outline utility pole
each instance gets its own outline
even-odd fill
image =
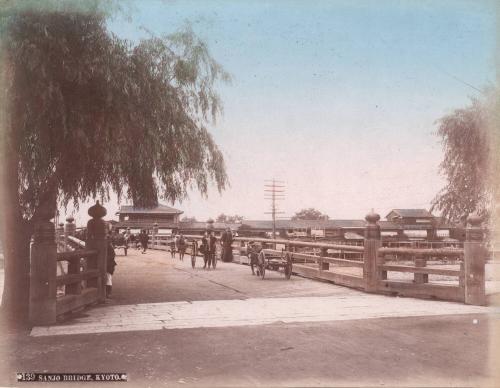
[[[272,180],[266,180],[264,186],[264,190],[265,194],[264,198],[271,201],[271,207],[270,212],[265,212],[265,214],[272,214],[273,226],[272,238],[276,240],[276,215],[285,213],[278,210],[277,201],[285,199],[285,186],[283,181],[279,181],[273,178]]]

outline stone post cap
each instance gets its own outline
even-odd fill
[[[64,223],[59,223],[58,226],[62,228],[63,226],[64,228]]]
[[[70,216],[66,218],[66,221],[69,223],[75,222],[73,221],[75,220],[74,217]]]
[[[480,227],[484,219],[484,217],[477,214],[478,213],[473,213],[467,217],[467,224],[468,224],[473,227]]]
[[[380,219],[380,215],[374,212],[373,208],[365,217],[365,220],[370,224],[376,224]]]
[[[107,210],[101,205],[100,204],[98,200],[97,200],[95,205],[91,206],[88,210],[88,214],[93,218],[100,218],[104,217],[107,213]]]

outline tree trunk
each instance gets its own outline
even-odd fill
[[[32,233],[32,223],[25,220],[22,215],[18,190],[19,186],[18,173],[18,160],[15,156],[16,154],[12,148],[6,147],[4,142],[2,149],[0,172],[0,232],[3,250],[5,267],[4,278],[4,286],[1,309],[2,317],[17,325],[22,322],[27,322],[29,309],[29,283],[30,261],[30,241]]]
[[[30,249],[31,231],[26,222],[22,219],[10,217],[4,215],[6,227],[3,232],[3,239],[2,244],[4,249],[5,269],[5,278],[1,309],[4,316],[8,321],[16,324],[21,323],[26,323],[28,319],[29,303],[29,284],[30,262]]]

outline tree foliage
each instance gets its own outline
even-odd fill
[[[329,216],[319,211],[314,208],[306,208],[308,209],[303,209],[295,213],[295,215],[290,219],[295,220],[328,220]]]
[[[108,13],[100,11],[102,3],[107,11],[113,12],[113,1],[102,2],[91,0],[89,12],[56,11],[23,9],[15,11],[15,7],[1,14],[1,69],[0,194],[2,239],[6,248],[6,280],[3,303],[19,304],[15,298],[26,298],[29,264],[29,241],[35,222],[52,218],[58,201],[63,204],[99,197],[107,200],[111,191],[131,200],[136,206],[156,206],[159,197],[171,202],[185,198],[189,189],[196,189],[205,195],[211,182],[221,191],[227,183],[224,160],[208,129],[222,111],[222,104],[215,88],[220,81],[229,81],[229,76],[211,56],[207,47],[188,27],[176,33],[160,38],[153,36],[134,45],[111,34],[105,26]],[[69,3],[51,0],[55,4]]]
[[[135,48],[128,42],[111,35],[106,29],[104,17],[93,14],[46,13],[42,14],[24,13],[16,16],[10,25],[4,47],[10,79],[8,86],[11,116],[10,125],[4,133],[7,147],[18,157],[20,200],[24,215],[33,215],[46,186],[56,187],[64,203],[98,195],[106,197],[109,188],[143,206],[156,205],[158,191],[167,200],[183,199],[191,184],[206,194],[209,181],[215,181],[219,189],[223,189],[226,181],[223,157],[205,126],[221,112],[221,102],[213,86],[218,79],[229,79],[221,66],[210,57],[206,46],[188,29],[161,39],[154,37],[141,41]]]
[[[242,221],[243,221],[244,216],[234,215],[226,215],[223,213],[219,215],[216,218],[215,222],[226,223],[238,223]]]
[[[436,196],[433,201],[431,211],[435,209],[439,210],[444,218],[453,221],[458,221],[470,214],[476,212],[483,215],[488,215],[492,197],[494,180],[493,171],[492,145],[494,130],[494,92],[490,90],[485,92],[481,99],[472,99],[470,105],[445,116],[439,120],[439,126],[437,134],[441,137],[444,154],[444,158],[440,165],[441,172],[446,178],[447,184]]]

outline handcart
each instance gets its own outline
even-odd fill
[[[292,257],[291,253],[284,250],[281,252],[275,250],[267,249],[263,249],[257,254],[256,252],[252,252],[250,257],[252,270],[252,273],[254,273],[254,265],[256,268],[256,274],[262,278],[260,279],[264,279],[265,277],[266,270],[278,271],[282,268],[284,273],[287,280],[291,278],[293,265],[292,261]]]

